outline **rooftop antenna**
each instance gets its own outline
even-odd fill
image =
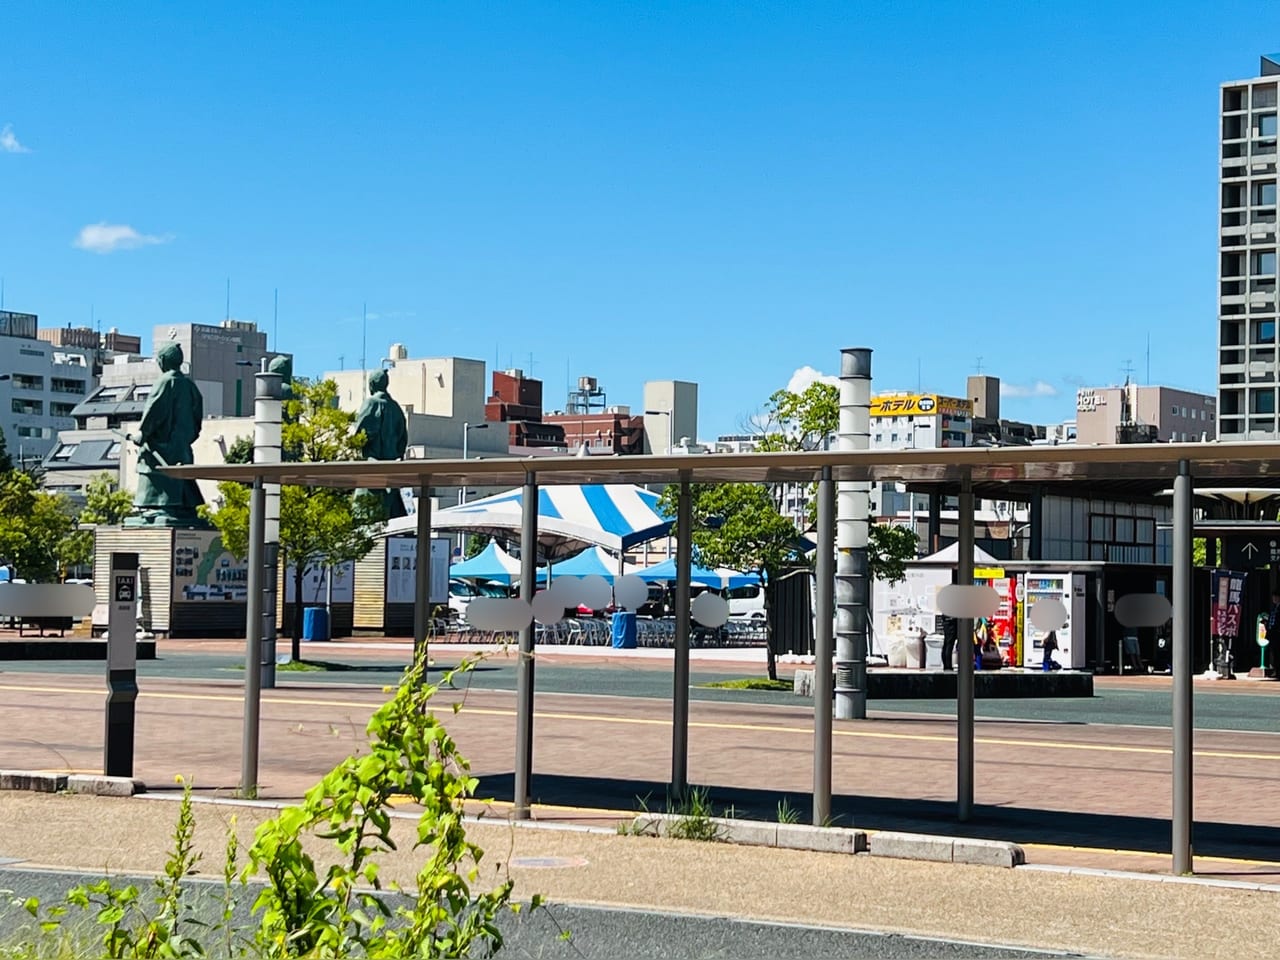
[[[338,356],[340,367],[340,371],[345,370],[345,355],[340,355]]]
[[[1129,383],[1132,375],[1133,367],[1131,360],[1126,359],[1123,364],[1121,369],[1125,374],[1125,381],[1126,385]]]
[[[230,319],[231,282],[229,276],[226,281],[226,295],[225,318],[228,322]]]
[[[279,351],[278,338],[278,288],[273,288],[273,326],[271,344],[273,349]]]
[[[975,370],[978,375],[982,373],[983,360],[983,356],[979,355],[976,360]]]

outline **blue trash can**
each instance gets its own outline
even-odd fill
[[[304,610],[302,632],[302,639],[308,641],[326,641],[330,639],[329,630],[328,611],[321,607],[309,607]]]
[[[612,618],[611,629],[612,647],[622,649],[635,649],[637,645],[637,632],[636,613],[632,611],[614,612]]]

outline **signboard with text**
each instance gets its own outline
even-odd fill
[[[871,401],[870,416],[875,417],[930,415],[939,414],[966,417],[972,415],[972,401],[933,394],[898,394],[873,397]]]
[[[1239,636],[1242,612],[1242,596],[1247,573],[1225,570],[1213,570],[1212,575],[1212,599],[1211,608],[1212,630],[1214,636],[1224,638],[1235,638]]]
[[[416,600],[417,540],[412,537],[391,537],[386,540],[386,602],[390,604],[412,604]],[[444,536],[431,539],[431,561],[429,599],[431,603],[447,603],[450,562],[450,540]]]
[[[174,532],[172,597],[174,602],[246,601],[248,565],[246,560],[240,560],[223,547],[221,536],[215,531],[179,530]]]

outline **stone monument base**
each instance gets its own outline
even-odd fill
[[[141,510],[125,518],[121,526],[128,528],[164,528],[206,530],[214,529],[212,524],[202,518],[192,509],[165,508],[167,509],[157,509]]]

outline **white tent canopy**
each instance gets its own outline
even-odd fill
[[[633,546],[667,535],[673,521],[658,510],[659,495],[632,484],[575,484],[540,487],[538,491],[538,538],[541,557],[553,561],[569,557],[587,547],[598,546],[618,555]],[[523,488],[511,490],[469,503],[436,511],[431,518],[432,530],[453,530],[485,534],[506,539],[518,538],[522,523]],[[416,531],[416,517],[411,515],[389,521],[386,530],[387,535]]]
[[[952,544],[935,553],[919,559],[915,562],[955,565],[959,559],[959,546],[957,542]],[[976,565],[985,566],[997,566],[1002,562],[975,544],[973,550],[973,560]]]

